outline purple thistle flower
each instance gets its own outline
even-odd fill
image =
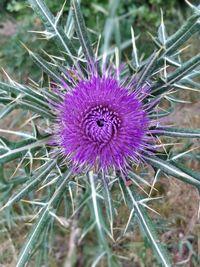
[[[86,80],[78,76],[76,72],[76,79],[73,79],[72,71],[69,75],[75,87],[71,89],[64,82],[65,91],[63,95],[63,101],[57,105],[57,120],[55,133],[54,135],[56,144],[60,147],[64,155],[71,161],[72,165],[79,168],[94,167],[98,170],[108,170],[111,168],[125,171],[129,164],[130,160],[138,165],[142,160],[142,151],[152,147],[150,143],[151,138],[149,134],[149,128],[152,124],[148,117],[148,109],[149,105],[144,105],[143,100],[148,94],[150,87],[146,85],[136,89],[136,83],[135,79],[128,82],[124,79],[121,83],[113,77],[116,75],[104,75],[106,76],[92,75]]]

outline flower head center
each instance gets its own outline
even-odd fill
[[[107,143],[111,138],[117,134],[118,129],[120,126],[120,120],[118,114],[115,112],[109,107],[107,107],[102,105],[98,105],[96,106],[91,108],[87,111],[83,120],[83,128],[86,134],[90,140],[100,144],[105,143]]]
[[[103,119],[98,119],[96,122],[98,126],[99,127],[103,127],[105,123],[105,120]]]

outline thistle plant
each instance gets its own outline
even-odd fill
[[[200,189],[200,172],[184,166],[184,159],[195,149],[187,148],[187,141],[183,141],[186,148],[180,152],[174,149],[172,137],[186,140],[200,137],[200,129],[176,128],[176,121],[172,127],[168,116],[174,111],[177,103],[185,103],[178,97],[183,90],[200,90],[200,84],[194,80],[199,76],[200,54],[183,61],[186,42],[200,30],[200,8],[189,4],[193,13],[173,35],[167,36],[162,13],[157,36],[151,38],[156,47],[151,55],[143,60],[138,51],[133,28],[130,27],[130,40],[121,40],[119,23],[122,18],[117,16],[117,8],[119,1],[111,0],[104,30],[97,32],[87,29],[78,0],[72,0],[70,10],[64,27],[61,22],[63,7],[55,18],[43,0],[29,0],[30,5],[43,22],[44,30],[37,33],[49,41],[55,43],[55,56],[44,51],[39,55],[23,44],[30,57],[44,73],[44,79],[38,82],[30,80],[29,85],[19,84],[7,75],[8,81],[0,81],[1,121],[16,109],[23,110],[20,116],[26,116],[26,121],[22,122],[27,132],[1,129],[1,133],[11,134],[16,137],[13,141],[2,136],[0,140],[0,190],[1,212],[5,217],[5,225],[11,227],[15,224],[20,213],[25,222],[31,223],[29,233],[25,238],[16,265],[17,267],[28,266],[48,266],[48,255],[52,253],[56,231],[65,232],[70,230],[67,255],[64,266],[76,266],[77,259],[76,248],[82,245],[89,234],[93,237],[93,252],[88,259],[83,261],[81,266],[122,266],[123,256],[115,253],[115,246],[128,236],[133,234],[132,230],[138,223],[142,234],[147,239],[157,258],[157,266],[174,266],[165,244],[160,243],[154,219],[149,216],[148,202],[155,199],[151,196],[156,189],[156,180],[173,177]],[[120,216],[121,209],[128,209],[130,214],[124,226],[119,228],[116,224],[116,218]],[[132,53],[129,59],[123,53],[124,49],[131,45]],[[16,166],[11,176],[7,170],[7,165],[11,169]]]

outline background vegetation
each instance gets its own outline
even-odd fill
[[[160,231],[162,240],[168,247],[174,260],[181,262],[179,266],[192,267],[196,267],[200,266],[200,226],[198,218],[198,194],[195,189],[175,180],[163,180],[156,185],[158,190],[155,196],[162,198],[153,203],[152,208],[158,212],[161,216],[155,216],[155,221]],[[38,40],[36,35],[28,31],[35,31],[41,29],[41,21],[36,17],[28,6],[26,1],[8,0],[0,0],[0,66],[4,68],[12,78],[26,83],[30,77],[35,80],[40,79],[41,75],[40,71],[29,58],[21,43],[22,42],[33,50],[46,49],[50,52],[53,48],[49,43],[44,40]],[[152,50],[150,33],[152,34],[156,31],[160,21],[160,8],[162,8],[164,15],[165,23],[170,34],[181,25],[186,17],[189,16],[190,11],[184,1],[170,0],[146,0],[139,1],[125,0],[121,2],[118,15],[124,16],[124,20],[134,27],[136,35],[140,36],[138,43],[144,57]],[[28,225],[20,224],[23,220],[27,213],[16,210],[14,221],[10,221],[9,216],[6,222],[0,219],[0,266],[5,267],[14,266],[19,247],[22,245]],[[146,240],[142,240],[141,236],[138,233],[138,229],[134,229],[134,234],[129,237],[129,242],[123,242],[116,245],[115,250],[118,254],[126,255],[123,261],[125,267],[132,266],[145,267],[157,267],[157,264]],[[107,14],[108,7],[108,1],[104,0],[82,0],[82,9],[88,27],[95,32],[96,29],[103,28],[104,19]],[[182,125],[200,128],[199,103],[199,96],[195,97],[191,94],[184,95],[184,99],[191,102],[187,104],[181,105],[173,116],[176,116],[177,126],[180,120]],[[59,266],[66,260],[68,248],[67,240],[69,239],[70,231],[70,226],[68,230],[59,231],[55,237],[55,245],[52,249],[51,258],[51,266]],[[76,256],[77,266],[83,266],[84,259],[92,255],[92,244],[95,239],[95,236],[89,236],[86,242],[79,247]],[[199,44],[200,38],[197,36],[189,43],[188,54],[194,54],[199,52]],[[55,15],[59,11],[63,1],[46,0],[47,5]],[[21,122],[15,120],[16,114],[11,114],[6,125],[0,125],[0,128],[10,127],[18,129]],[[125,210],[121,210],[118,219],[117,225],[122,226],[128,219],[129,213]],[[125,27],[119,38],[126,40],[130,38],[130,28]],[[13,171],[11,166],[9,166],[7,175]],[[129,52],[128,48],[124,52],[124,58]],[[10,230],[10,225],[14,223],[15,227]],[[68,6],[66,5],[64,12],[68,12]],[[196,5],[199,1],[191,1]],[[192,161],[189,164],[197,164]],[[191,167],[200,168],[196,165]],[[70,225],[72,222],[65,222]]]

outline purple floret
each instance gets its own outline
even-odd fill
[[[149,122],[148,115],[142,102],[147,90],[143,88],[139,91],[124,87],[116,80],[112,77],[101,77],[96,75],[91,77],[87,80],[83,80],[78,82],[74,89],[64,95],[64,100],[59,106],[57,113],[58,124],[57,127],[56,141],[62,149],[63,153],[70,159],[74,166],[84,167],[86,166],[104,170],[108,170],[109,168],[122,169],[132,160],[136,163],[140,162],[141,152],[147,146]],[[137,97],[143,93],[143,97]]]

